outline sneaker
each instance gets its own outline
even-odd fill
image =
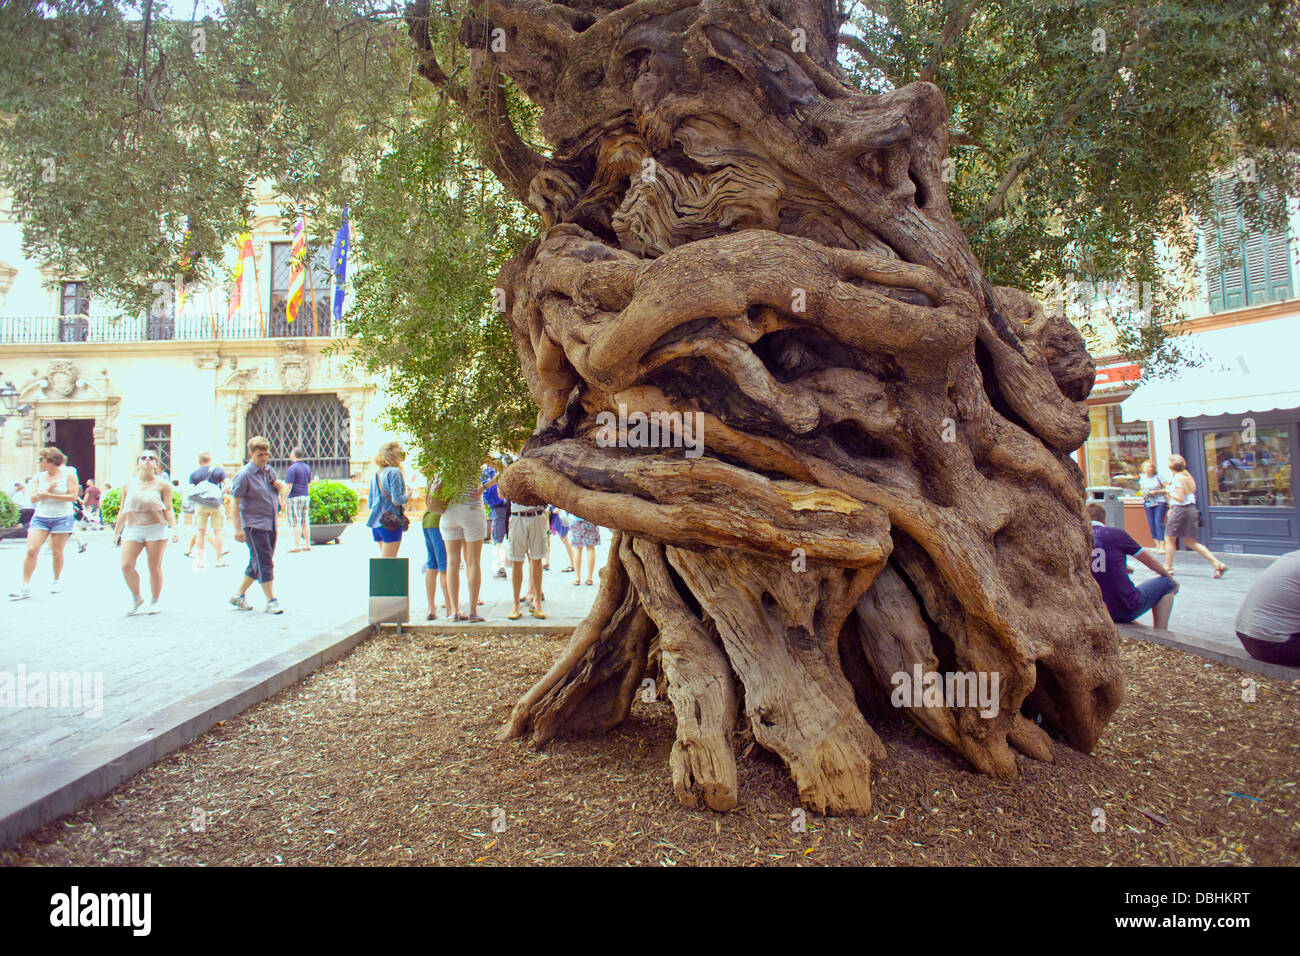
[[[252,611],[252,605],[248,603],[244,595],[237,595],[229,598],[229,603],[236,608],[242,611]]]
[[[161,608],[159,602],[155,601],[151,601],[147,614],[154,615],[160,613]]]
[[[279,600],[272,599],[267,604],[265,610],[267,614],[282,614],[284,612],[278,601]]]
[[[507,577],[506,571],[500,569],[495,572],[494,577],[503,579]]]
[[[57,594],[62,592],[62,584],[57,578],[51,582],[50,593]]]
[[[10,592],[9,596],[11,600],[19,600],[31,598],[30,586],[27,584],[21,584],[15,592]]]
[[[127,613],[127,616],[135,616],[142,606],[144,602],[143,596],[135,595],[133,598],[133,604],[131,608]]]

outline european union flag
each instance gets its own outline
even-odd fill
[[[334,241],[330,258],[330,267],[335,276],[335,287],[333,307],[333,314],[335,319],[341,319],[344,299],[347,261],[350,236],[348,218],[348,207],[343,209],[343,219]]]

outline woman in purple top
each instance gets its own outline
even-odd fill
[[[294,447],[290,454],[291,463],[286,470],[284,480],[288,487],[288,495],[286,505],[286,518],[292,537],[293,547],[289,548],[289,553],[296,553],[302,551],[310,551],[309,486],[312,472],[309,465],[302,460],[303,452],[300,447]]]

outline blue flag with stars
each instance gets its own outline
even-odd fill
[[[330,258],[330,267],[335,277],[335,286],[333,306],[333,315],[335,319],[341,319],[343,308],[348,253],[350,238],[348,218],[348,207],[343,209],[343,219],[334,241]]]

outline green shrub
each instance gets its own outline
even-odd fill
[[[113,488],[103,495],[100,503],[102,520],[105,525],[111,525],[115,523],[121,505],[122,485]],[[181,510],[181,494],[180,490],[173,488],[172,503],[174,513],[179,517]]]
[[[360,506],[359,496],[353,489],[342,483],[334,481],[316,481],[309,484],[309,520],[312,525],[343,524],[351,523],[356,516]]]
[[[0,491],[0,528],[9,528],[17,525],[20,517],[20,510],[4,492]]]

